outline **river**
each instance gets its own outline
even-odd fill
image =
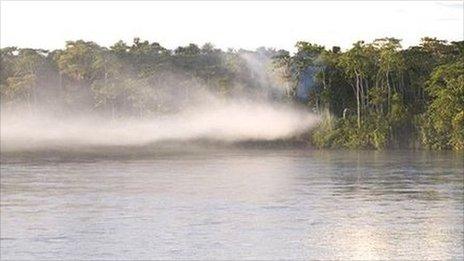
[[[19,155],[2,155],[1,176],[1,260],[16,259],[287,259],[463,259],[463,203],[464,170],[463,155],[450,152],[397,151],[389,152],[323,151],[295,149],[214,149],[170,150],[166,152],[110,154],[62,153]]]

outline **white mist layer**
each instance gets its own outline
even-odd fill
[[[147,119],[119,119],[115,120],[92,117],[59,118],[37,113],[31,114],[6,112],[2,111],[1,120],[1,149],[5,151],[44,148],[83,146],[139,146],[164,141],[182,141],[200,139],[205,139],[230,142],[253,140],[272,140],[292,137],[306,131],[318,122],[318,117],[305,111],[286,106],[242,101],[212,102],[205,100],[207,104],[191,108],[172,115],[168,115]]]

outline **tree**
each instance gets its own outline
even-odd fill
[[[436,68],[433,72],[430,79],[427,84],[427,91],[432,98],[430,105],[424,117],[425,119],[422,128],[423,141],[426,146],[433,149],[447,149],[451,148],[458,149],[463,149],[464,131],[464,62],[460,61],[454,63],[443,65]]]
[[[367,88],[370,63],[368,51],[369,46],[365,45],[363,41],[358,41],[360,42],[355,43],[352,48],[340,56],[338,64],[341,69],[345,72],[346,76],[350,79],[350,83],[353,88],[355,95],[356,99],[357,123],[359,129],[361,126],[361,114],[363,105],[364,95],[364,89]]]
[[[95,78],[100,74],[102,69],[100,61],[104,49],[93,42],[87,42],[80,40],[76,41],[70,41],[66,42],[66,48],[58,55],[57,60],[58,66],[62,74],[79,83],[90,85]]]
[[[19,99],[25,102],[27,106],[31,109],[33,104],[37,102],[37,91],[39,79],[43,75],[41,71],[45,65],[46,61],[46,54],[43,50],[25,49],[18,49],[14,48],[12,49],[8,49],[2,50],[2,94],[9,100]]]

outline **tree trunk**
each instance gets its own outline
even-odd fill
[[[390,112],[390,107],[391,101],[390,103],[391,95],[391,89],[389,81],[389,74],[387,70],[386,74],[386,78],[387,90],[387,112]]]
[[[359,77],[357,74],[356,79],[356,91],[357,109],[357,123],[359,129],[361,126],[361,118],[360,101],[360,86]]]

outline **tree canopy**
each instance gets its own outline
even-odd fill
[[[210,42],[201,46],[191,44],[170,50],[157,43],[135,38],[130,45],[120,40],[108,48],[89,41],[78,40],[66,42],[65,48],[60,50],[49,50],[9,47],[0,49],[1,59],[0,83],[2,106],[25,105],[30,111],[44,105],[51,106],[58,104],[63,108],[63,113],[81,111],[106,114],[115,119],[122,116],[140,117],[158,113],[168,113],[179,109],[200,89],[222,96],[246,95],[295,103],[323,116],[323,120],[317,128],[299,138],[318,147],[339,148],[395,148],[464,149],[464,42],[451,42],[427,37],[417,46],[403,48],[398,38],[382,38],[371,42],[357,41],[350,49],[342,51],[339,47],[327,48],[318,44],[301,41],[296,43],[296,53],[262,47],[254,51],[230,49],[226,51],[215,48]],[[308,92],[298,92],[302,87],[308,87]]]

